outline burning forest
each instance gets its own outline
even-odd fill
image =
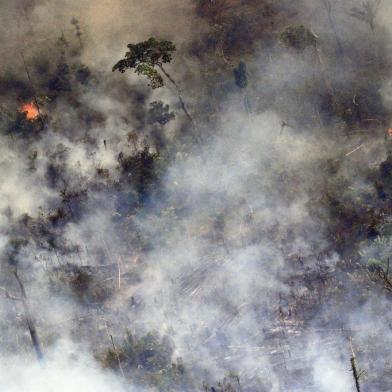
[[[103,391],[298,392],[363,391],[386,392],[392,391],[392,261],[392,6],[387,0],[145,0],[81,1],[7,0],[1,1],[0,129],[0,392]]]

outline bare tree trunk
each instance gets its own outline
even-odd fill
[[[323,3],[327,11],[329,24],[334,34],[337,45],[337,48],[338,54],[343,54],[343,47],[339,36],[337,32],[335,23],[332,16],[332,5],[330,1],[331,0],[322,0]]]
[[[184,101],[182,97],[181,90],[178,85],[172,77],[166,71],[161,64],[158,64],[158,66],[162,72],[172,84],[175,88],[177,92],[180,103],[183,110],[186,115],[194,127],[196,128],[195,122],[193,118],[189,112]]]
[[[329,78],[326,65],[323,59],[321,50],[317,42],[314,46],[314,51],[315,59],[317,63],[318,67],[317,66],[317,71],[320,75],[324,84],[330,103],[332,110],[336,110],[336,102],[334,88],[331,79]],[[318,115],[320,126],[322,126],[322,121]],[[317,75],[315,75],[316,81],[317,79]]]
[[[123,378],[125,379],[125,375],[123,369],[120,357],[117,350],[116,346],[115,346],[113,337],[110,333],[110,338],[114,352],[116,356],[118,363],[119,368],[121,372]]]
[[[360,380],[360,374],[358,371],[356,362],[356,358],[353,347],[351,336],[350,339],[351,354],[352,353],[350,360],[353,377],[355,382],[356,390],[357,392],[361,392],[360,387],[359,378]]]
[[[41,344],[35,326],[33,319],[30,312],[29,306],[28,306],[26,293],[23,282],[21,280],[16,269],[14,275],[19,285],[22,297],[22,301],[26,320],[29,331],[34,349],[36,353],[37,358],[39,361],[43,359],[43,353],[41,348]]]
[[[250,125],[252,125],[252,115],[251,106],[249,101],[249,97],[248,92],[246,87],[244,90],[244,96],[243,101],[244,99],[244,105],[248,118]]]

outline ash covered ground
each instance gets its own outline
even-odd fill
[[[392,272],[389,263],[392,246],[392,78],[392,6],[388,1],[330,0],[110,0],[1,0],[0,5],[1,54],[0,89],[0,391],[9,392],[90,391],[324,392],[356,391],[387,392],[392,390]]]

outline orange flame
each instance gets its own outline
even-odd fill
[[[34,102],[30,102],[30,103],[23,104],[21,108],[19,110],[20,112],[25,114],[27,119],[32,121],[33,120],[37,119],[39,116],[39,111],[35,103]]]

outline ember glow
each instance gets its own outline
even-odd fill
[[[21,112],[25,114],[27,119],[30,120],[34,120],[38,118],[39,116],[39,112],[37,107],[34,102],[30,102],[23,105],[22,106],[19,110]]]

